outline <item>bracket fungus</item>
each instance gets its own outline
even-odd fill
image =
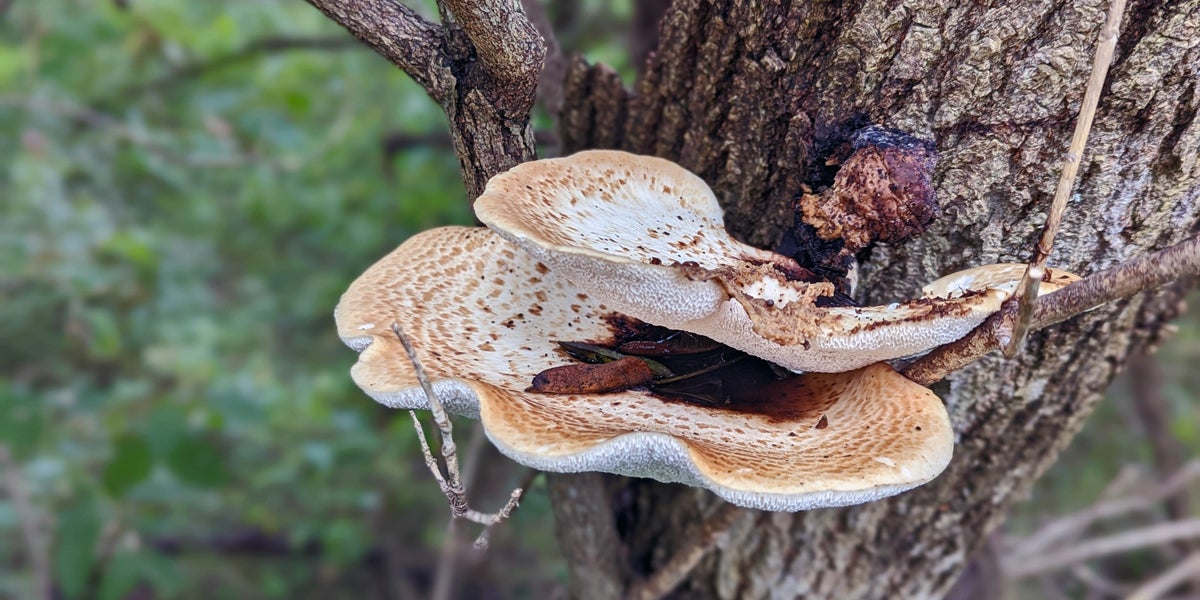
[[[752,402],[736,408],[706,407],[656,395],[644,388],[593,394],[545,394],[527,391],[534,374],[567,361],[553,340],[586,339],[602,344],[614,341],[611,308],[487,228],[444,227],[415,235],[360,276],[344,294],[335,313],[340,338],[361,354],[351,372],[354,380],[370,397],[393,408],[428,408],[415,375],[389,325],[399,321],[420,353],[436,394],[449,411],[480,419],[490,440],[508,457],[535,468],[557,472],[601,471],[703,487],[736,504],[766,510],[796,510],[861,503],[892,495],[929,481],[944,469],[952,454],[953,436],[946,410],[937,396],[881,363],[847,373],[797,375],[760,388]]]
[[[615,151],[586,151],[568,157],[527,162],[493,178],[474,206],[479,219],[543,263],[620,312],[657,325],[696,333],[798,372],[839,372],[920,353],[959,339],[996,311],[1010,294],[986,287],[949,298],[924,298],[903,303],[865,307],[828,306],[824,301],[834,298],[834,285],[812,280],[793,259],[741,243],[725,232],[722,210],[710,188],[698,177],[671,161]]]
[[[721,210],[706,183],[670,161],[610,151],[590,151],[566,158],[528,162],[492,179],[474,207],[487,228],[445,227],[415,235],[365,272],[346,290],[334,314],[341,339],[360,354],[351,376],[368,395],[388,407],[427,409],[427,401],[391,325],[398,322],[421,354],[437,396],[448,411],[481,420],[488,438],[505,454],[528,467],[557,472],[600,471],[704,487],[735,504],[767,510],[797,510],[854,504],[886,497],[929,481],[944,469],[952,455],[953,433],[945,407],[934,393],[897,373],[885,361],[918,353],[961,337],[1001,307],[1021,273],[1005,267],[964,272],[936,281],[923,299],[877,307],[829,306],[832,284],[819,281],[790,258],[743,244],[725,234]],[[750,385],[736,380],[730,404],[705,404],[667,393],[657,384],[675,378],[661,365],[650,368],[629,357],[657,344],[625,338],[628,322],[694,333],[784,368]],[[569,346],[596,350],[616,362],[604,368],[564,368]],[[700,337],[702,348],[722,348]],[[615,376],[617,385],[593,382]]]

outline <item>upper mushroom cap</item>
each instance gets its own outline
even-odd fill
[[[738,410],[704,407],[659,397],[638,388],[615,393],[550,395],[525,391],[536,373],[566,361],[553,342],[561,339],[611,343],[614,334],[607,320],[614,310],[488,229],[449,227],[418,234],[369,269],[344,294],[335,313],[340,337],[361,354],[351,373],[356,383],[377,401],[399,408],[427,408],[412,367],[389,326],[399,322],[411,339],[433,381],[434,391],[450,411],[480,417],[488,437],[507,455],[534,468],[565,472],[596,470],[705,487],[735,504],[767,510],[795,510],[860,503],[898,493],[934,478],[950,460],[953,436],[944,406],[933,393],[880,364],[849,373],[801,375],[764,387],[756,401]]]
[[[722,211],[709,187],[698,177],[671,161],[615,151],[587,151],[563,158],[527,162],[492,178],[474,206],[481,221],[612,308],[647,322],[700,334],[795,371],[839,372],[922,352],[962,337],[1000,307],[1010,293],[990,288],[952,298],[938,298],[874,307],[818,307],[817,299],[834,293],[832,284],[795,281],[795,274],[802,269],[790,258],[749,246],[730,237],[724,229]]]

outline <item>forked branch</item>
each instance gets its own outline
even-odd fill
[[[444,58],[442,27],[425,19],[408,7],[392,0],[308,0],[311,4],[390,61],[405,71],[437,100],[448,93],[453,80]]]
[[[392,329],[404,348],[414,368],[420,385],[425,395],[441,440],[441,452],[446,468],[445,476],[428,443],[422,424],[415,411],[409,411],[423,452],[426,464],[448,501],[453,518],[462,518],[484,525],[485,529],[476,540],[476,548],[486,548],[491,527],[510,516],[519,503],[528,483],[513,490],[507,503],[495,513],[484,513],[470,508],[458,464],[456,445],[453,439],[453,424],[433,390],[426,373],[410,341],[398,323],[393,323]]]
[[[479,196],[489,178],[535,156],[534,139],[529,117],[544,59],[545,42],[525,14],[520,2],[513,0],[442,0],[438,4],[443,24],[430,22],[396,0],[307,0],[311,4],[408,73],[439,104],[450,122],[452,138],[469,200]]]

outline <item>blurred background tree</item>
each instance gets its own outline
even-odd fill
[[[427,594],[439,568],[456,565],[455,593],[464,597],[540,597],[563,590],[565,568],[555,549],[547,498],[539,480],[512,521],[497,530],[489,555],[442,555],[445,503],[422,465],[408,418],[375,405],[355,388],[346,373],[355,358],[334,335],[330,311],[347,284],[369,264],[417,230],[471,219],[441,110],[407,77],[306,4],[293,1],[42,1],[0,2],[0,597],[37,598],[46,584],[64,598],[318,597],[323,598],[407,598]],[[1158,370],[1163,386],[1120,384],[1028,504],[1020,505],[996,551],[1002,554],[1053,518],[1088,508],[1105,491],[1115,495],[1177,469],[1200,450],[1197,324],[1186,320],[1177,339],[1139,369]],[[562,46],[617,68],[628,84],[646,43],[628,29],[635,3],[593,1],[550,7]],[[1085,567],[1022,575],[1037,592],[1083,598],[1110,584],[1116,594],[1179,560],[1191,547],[1173,543],[1088,562]],[[520,474],[475,437],[478,487],[485,504],[504,494]],[[1102,532],[1197,512],[1183,491],[1092,529]]]

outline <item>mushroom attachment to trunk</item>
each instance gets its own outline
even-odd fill
[[[490,440],[506,455],[533,468],[560,472],[601,471],[704,487],[735,504],[766,510],[796,510],[861,503],[885,497],[924,483],[942,471],[951,457],[953,436],[945,407],[932,392],[905,379],[884,363],[843,373],[795,375],[763,385],[740,404],[715,408],[659,396],[639,387],[603,394],[546,394],[527,391],[535,374],[569,362],[555,341],[583,340],[602,345],[615,342],[614,320],[629,320],[616,312],[615,305],[576,285],[542,261],[486,228],[446,227],[416,235],[361,275],[342,297],[335,314],[340,337],[360,354],[351,376],[366,393],[387,406],[416,409],[428,407],[411,366],[390,325],[399,322],[412,341],[433,381],[433,390],[451,412],[480,418]]]
[[[709,187],[695,175],[668,160],[613,151],[586,151],[568,157],[527,162],[493,178],[474,206],[482,222],[610,308],[656,325],[693,332],[799,372],[840,372],[919,353],[962,337],[998,309],[1011,292],[989,287],[944,298],[938,297],[871,307],[835,306],[833,284],[817,280],[790,258],[740,243],[725,232],[722,211]]]

